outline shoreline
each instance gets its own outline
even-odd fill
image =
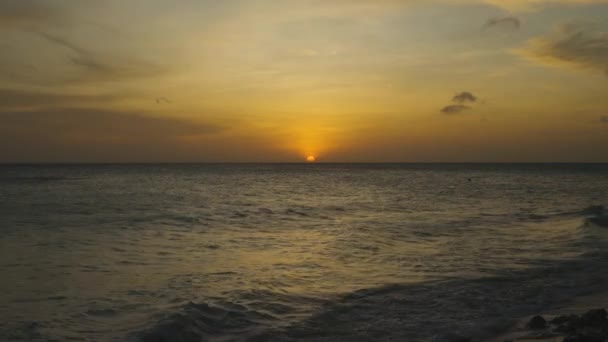
[[[608,341],[608,317],[607,313],[608,305],[608,293],[597,293],[590,295],[574,298],[571,303],[541,313],[537,315],[524,317],[516,322],[508,331],[488,339],[487,342],[529,342],[533,341],[554,342],[603,342]]]
[[[605,308],[593,309],[577,314],[548,315],[537,315],[527,319],[520,321],[508,332],[492,338],[487,342],[529,342],[533,341],[556,342],[603,342],[608,341],[608,325],[607,312]],[[472,340],[465,338],[459,339],[444,340],[452,342],[460,341],[463,342]]]

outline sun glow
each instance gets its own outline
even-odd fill
[[[316,161],[316,157],[312,155],[310,155],[306,157],[306,161],[310,163],[312,163]]]

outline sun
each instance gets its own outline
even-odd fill
[[[312,163],[316,161],[316,157],[312,155],[310,155],[306,157],[306,161],[310,163]]]

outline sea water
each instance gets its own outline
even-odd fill
[[[603,291],[608,283],[608,228],[602,225],[608,198],[608,164],[176,164],[164,165],[0,165],[0,341],[229,341],[233,340],[284,341],[380,341],[385,340],[428,341],[454,332],[481,339],[506,327],[513,319],[566,304],[577,297]]]

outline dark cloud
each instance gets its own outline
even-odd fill
[[[458,114],[468,110],[472,109],[471,107],[464,105],[449,105],[440,110],[442,113],[447,114]]]
[[[600,117],[599,122],[601,123],[608,124],[608,115],[604,115]]]
[[[134,60],[124,56],[120,57],[103,57],[66,38],[44,32],[38,32],[39,35],[51,43],[64,48],[73,53],[69,61],[83,72],[79,81],[114,81],[135,78],[143,78],[157,76],[168,71],[166,68],[161,66],[152,64],[138,60]]]
[[[514,29],[519,29],[521,26],[521,22],[519,18],[515,17],[495,17],[487,20],[487,21],[482,28],[487,29],[494,27],[510,27]]]
[[[593,26],[587,25],[570,24],[561,26],[556,33],[549,37],[543,37],[534,39],[530,41],[525,49],[519,51],[523,56],[540,63],[555,66],[565,66],[600,71],[608,74],[608,32],[597,31]]]
[[[461,103],[466,103],[468,102],[473,103],[477,101],[477,97],[470,92],[466,91],[457,94],[453,97],[452,101],[454,102]]]
[[[452,102],[458,103],[455,105],[448,105],[441,109],[441,113],[450,115],[453,114],[457,114],[473,109],[472,107],[466,105],[467,103],[470,104],[476,103],[478,99],[474,94],[468,91],[463,91],[458,93],[452,97]]]
[[[62,13],[57,7],[51,5],[48,1],[32,0],[2,0],[0,3],[0,28],[34,28],[51,23],[56,23],[64,20]]]
[[[112,137],[127,140],[135,140],[156,137],[168,138],[186,136],[192,136],[219,132],[221,128],[214,125],[209,125],[183,119],[151,116],[139,113],[91,109],[52,109],[28,111],[0,111],[0,119],[3,129],[10,129],[18,131],[34,133],[42,136],[51,134],[58,137],[80,136],[84,138],[89,137],[97,137],[101,139],[105,137]]]
[[[93,28],[97,33],[106,34],[111,33],[114,37],[119,36],[125,38],[116,30],[94,21],[84,20],[73,15],[74,4],[70,1],[58,0],[0,0],[0,34],[5,30],[18,30],[42,38],[51,44],[67,50],[68,54],[67,64],[73,67],[73,72],[68,72],[60,76],[53,76],[52,84],[83,82],[112,82],[140,78],[148,78],[164,74],[168,71],[167,67],[148,62],[141,58],[136,58],[130,53],[106,53],[90,48],[69,37],[75,32],[79,32]],[[44,70],[56,70],[57,66],[48,66],[45,59],[32,66],[43,71],[36,73],[38,77],[32,77],[32,73],[25,70],[15,62],[15,57],[11,63],[2,65],[0,72],[6,77],[18,83],[40,84],[44,83]],[[8,42],[4,48],[9,50],[9,54],[16,54],[19,49],[13,49]],[[19,41],[24,46],[28,45],[29,41]]]
[[[17,161],[104,161],[122,160],[126,161],[149,160],[170,160],[187,150],[196,157],[196,148],[190,141],[212,137],[226,128],[220,126],[184,119],[152,116],[139,113],[89,109],[48,109],[27,111],[0,111],[0,160],[4,162]]]
[[[48,41],[54,44],[58,45],[74,52],[79,55],[86,55],[89,53],[85,49],[70,41],[64,38],[51,34],[39,31],[38,34]]]
[[[0,88],[0,111],[15,108],[28,108],[49,107],[83,105],[97,103],[103,103],[124,98],[127,95],[111,94],[81,95],[71,94],[61,94],[55,93],[30,91],[14,89]]]

